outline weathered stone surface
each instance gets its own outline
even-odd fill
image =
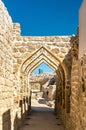
[[[28,85],[28,78],[32,71],[39,65],[43,62],[47,63],[56,73],[57,77],[56,78],[56,95],[54,95],[54,92],[51,84],[51,87],[46,89],[47,97],[51,99],[55,97],[55,108],[56,112],[58,111],[60,115],[67,130],[81,130],[81,129],[85,130],[86,128],[86,54],[83,55],[81,59],[78,59],[78,51],[79,33],[75,36],[46,36],[42,37],[20,36],[21,31],[20,26],[21,25],[17,23],[13,23],[11,18],[8,13],[7,10],[1,0],[0,1],[0,130],[18,130],[22,122],[23,121],[24,121],[27,110],[30,110],[31,100],[31,87],[29,83]],[[41,85],[44,85],[42,84],[48,81],[46,80],[42,80],[42,76],[37,84],[38,77],[34,84],[32,82],[33,89],[41,89]],[[46,102],[47,104],[52,106],[52,102]],[[41,93],[37,95],[38,97],[43,95],[43,93]]]

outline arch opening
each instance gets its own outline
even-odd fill
[[[54,106],[55,99],[56,87],[56,74],[54,70],[50,67],[43,61],[42,63],[35,68],[29,76],[29,85],[31,89],[32,99],[31,97],[32,101],[32,107],[34,106],[33,102],[35,102],[39,103],[39,106],[45,105],[49,107],[50,108],[52,107],[53,110]]]
[[[43,61],[38,67],[35,67],[37,68],[33,70],[31,74],[32,75],[45,73],[53,73],[55,71],[50,67]]]
[[[30,83],[31,81],[30,76],[33,71],[41,64],[44,62],[53,70],[54,70],[55,74],[56,75],[54,75],[56,79],[55,82],[56,80],[56,85],[55,100],[55,109],[57,108],[58,100],[59,97],[60,101],[60,107],[63,107],[65,110],[66,106],[66,99],[65,95],[67,78],[68,80],[67,70],[65,66],[51,51],[46,48],[42,46],[42,47],[35,52],[22,63],[20,71],[23,78],[23,87],[22,85],[23,91],[24,91],[28,90],[30,95],[29,94],[30,98],[32,93],[31,90]],[[60,95],[59,95],[58,91],[59,92],[58,86],[59,86],[61,87],[59,87],[60,89]],[[48,91],[46,91],[46,95],[48,95]],[[41,91],[42,87],[41,87],[39,87],[40,89]],[[57,81],[59,82],[59,85],[58,85]],[[34,81],[35,84],[37,81]],[[39,86],[41,86],[37,84],[39,83],[36,84]],[[43,81],[40,82],[43,83]],[[41,85],[42,86],[44,84]],[[27,85],[27,89],[26,87]],[[57,96],[58,94],[59,96]]]

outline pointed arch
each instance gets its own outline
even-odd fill
[[[59,99],[61,99],[61,107],[65,108],[65,110],[67,105],[66,96],[66,88],[68,81],[69,77],[68,76],[68,72],[67,68],[63,62],[64,61],[62,61],[54,54],[50,50],[43,46],[40,47],[40,48],[33,53],[27,58],[25,59],[21,65],[20,70],[20,72],[24,80],[24,84],[21,85],[24,87],[22,87],[24,90],[25,86],[28,86],[29,88],[29,85],[27,85],[27,78],[35,68],[43,62],[44,62],[49,65],[51,69],[52,68],[54,71],[58,71],[55,73],[60,77],[57,79],[61,79],[57,81],[60,83],[58,85],[62,86],[59,88],[61,88],[60,92]],[[56,91],[58,91],[58,88],[56,88]],[[56,104],[57,104],[57,97],[56,99]],[[58,105],[56,105],[54,105],[56,106]]]
[[[67,76],[67,70],[65,66],[56,55],[52,53],[49,49],[44,46],[41,46],[40,48],[33,53],[26,59],[25,59],[21,65],[20,72],[23,73],[24,73],[28,70],[28,73],[30,70],[30,72],[34,69],[31,69],[32,68],[36,68],[41,62],[45,61],[48,65],[53,67],[54,71],[56,68],[57,70],[59,65],[63,68],[65,75],[66,78]],[[29,70],[28,68],[29,68],[30,68]]]
[[[33,66],[28,70],[28,73],[30,73],[38,67],[36,66],[38,66],[43,62],[45,62],[51,69],[55,71],[57,68],[58,67],[56,67],[51,64],[44,58],[40,60]]]

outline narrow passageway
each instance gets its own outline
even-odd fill
[[[40,104],[37,100],[33,100],[32,103],[32,108],[31,112],[26,119],[26,122],[25,120],[24,124],[20,130],[65,130],[65,129],[60,119],[58,118],[60,117],[55,116],[54,113],[54,108],[51,108],[47,106],[44,104]]]

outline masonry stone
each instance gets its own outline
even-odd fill
[[[46,76],[40,76],[39,81],[36,75],[32,82],[30,78],[32,71],[44,61],[49,67],[55,71],[56,77],[56,90],[53,89],[54,86],[50,85],[50,88],[45,89],[45,94],[49,93],[48,98],[53,99],[53,95],[55,99],[55,112],[58,113],[67,130],[86,130],[86,55],[84,50],[85,48],[85,32],[86,30],[82,23],[86,21],[84,15],[83,15],[86,10],[85,8],[86,2],[84,0],[80,10],[80,25],[75,36],[21,36],[21,29],[19,23],[13,23],[13,22],[3,2],[0,0],[0,130],[18,130],[23,123],[27,114],[30,112],[31,104],[31,88],[35,89],[41,89],[43,84],[46,83],[47,85],[47,80]],[[43,95],[43,93],[39,93],[38,97]],[[56,93],[55,96],[54,92]],[[49,79],[49,74],[48,77]]]

